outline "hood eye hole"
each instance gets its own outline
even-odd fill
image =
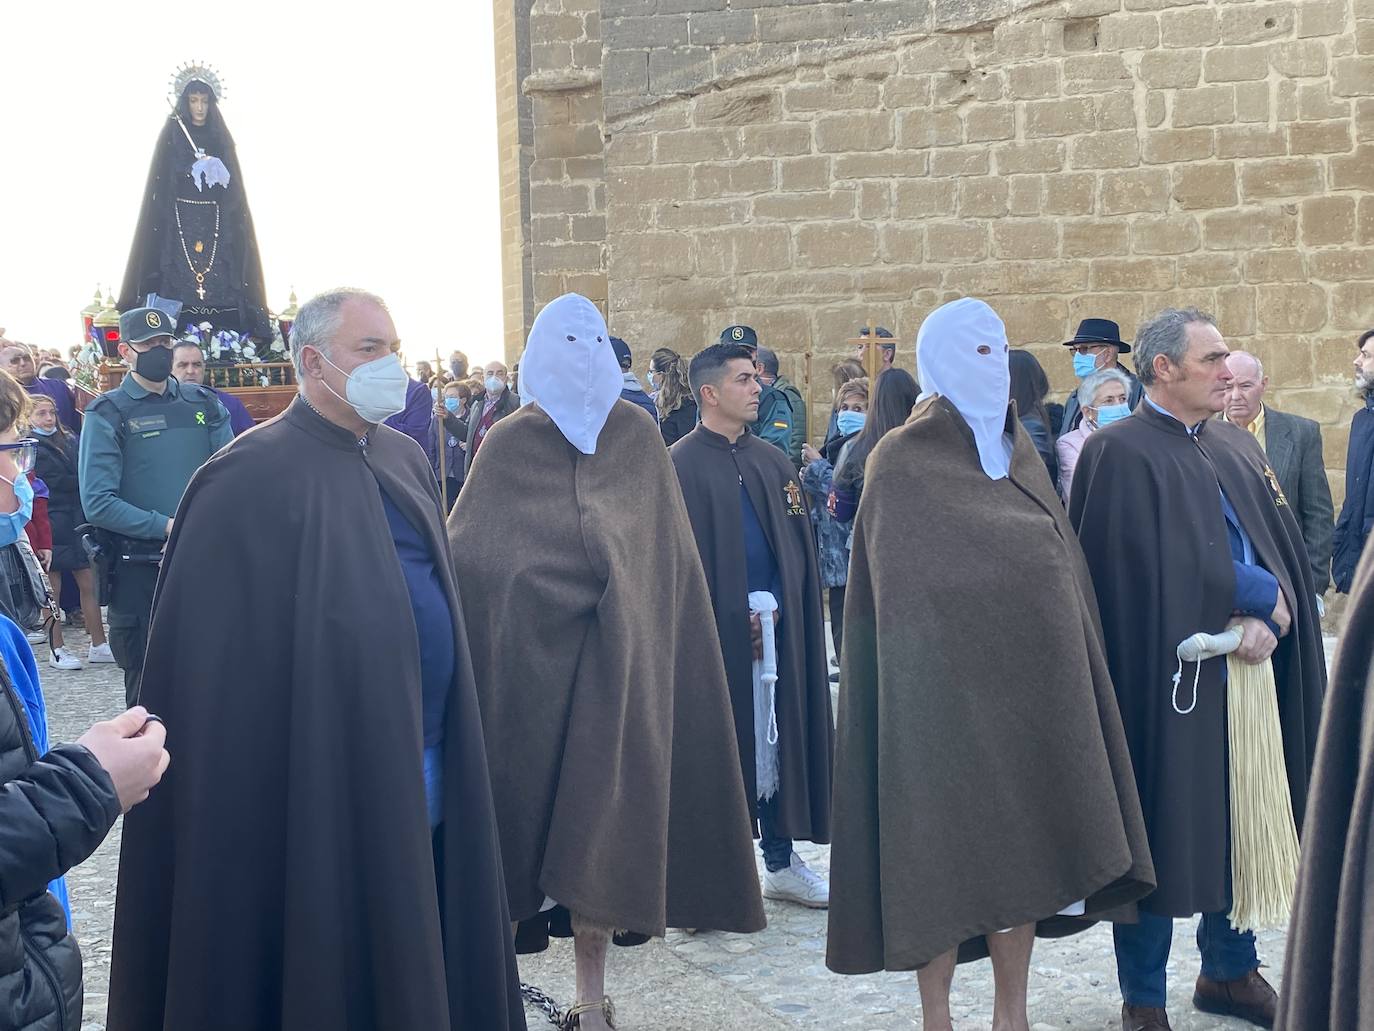
[[[991,354],[991,348],[987,345],[981,345],[977,348],[977,352],[981,355],[987,355]]]
[[[599,335],[596,339],[598,343],[602,343],[603,342],[603,338]]]

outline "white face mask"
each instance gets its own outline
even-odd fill
[[[350,373],[344,373],[347,379],[346,398],[341,397],[324,381],[325,388],[341,400],[353,407],[360,418],[369,423],[379,423],[405,410],[409,378],[398,356],[393,353],[358,366]],[[321,351],[321,356],[330,366],[343,373],[341,369]]]
[[[505,388],[505,383],[496,376],[487,376],[484,381],[485,389],[490,396],[495,397],[500,394]]]

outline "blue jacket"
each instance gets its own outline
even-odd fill
[[[1334,530],[1333,543],[1332,576],[1338,593],[1349,593],[1355,572],[1374,520],[1374,393],[1366,394],[1364,408],[1355,414],[1351,426],[1346,464],[1346,486],[1344,502]]]

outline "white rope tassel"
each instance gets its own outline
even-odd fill
[[[768,800],[776,793],[779,783],[778,743],[779,735],[776,711],[777,658],[775,634],[776,600],[770,592],[752,592],[749,596],[750,611],[759,617],[762,630],[762,658],[753,662],[754,698],[754,725],[757,795],[758,800]]]
[[[1272,661],[1251,665],[1229,656],[1227,690],[1230,757],[1230,805],[1233,900],[1229,921],[1239,931],[1288,925],[1298,867],[1299,849],[1286,770]]]

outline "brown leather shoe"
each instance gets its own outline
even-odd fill
[[[1122,1012],[1122,1031],[1172,1031],[1164,1008],[1134,1007],[1123,1003]]]
[[[1233,1016],[1264,1028],[1272,1028],[1276,1019],[1277,993],[1258,971],[1254,970],[1242,978],[1221,983],[1202,976],[1198,978],[1193,1002],[1197,1009],[1213,1014]]]

